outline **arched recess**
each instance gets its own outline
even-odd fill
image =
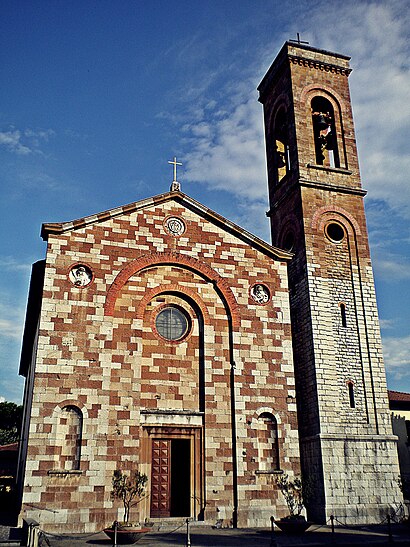
[[[280,231],[278,241],[277,243],[279,248],[283,249],[289,252],[295,252],[297,244],[301,239],[301,229],[299,220],[294,213],[289,213],[283,218],[282,223],[282,227]]]
[[[307,127],[311,127],[311,138],[308,149],[310,152],[310,162],[317,165],[321,165],[325,167],[342,168],[348,168],[344,138],[343,118],[346,113],[340,98],[335,92],[316,85],[311,85],[304,89],[301,95],[301,99],[306,106],[306,119]]]
[[[175,264],[185,267],[199,274],[208,281],[213,283],[216,289],[220,294],[229,315],[232,321],[232,327],[237,328],[239,324],[238,305],[231,289],[227,281],[222,278],[216,271],[206,264],[192,257],[176,253],[153,253],[148,255],[144,255],[129,264],[122,270],[118,274],[108,291],[104,309],[104,314],[111,317],[114,313],[115,303],[122,288],[132,276],[138,273],[145,268],[158,265]]]
[[[314,96],[311,101],[311,105],[313,132],[314,139],[316,164],[331,167],[340,167],[339,148],[336,132],[335,113],[331,102],[326,98],[322,96]]]
[[[280,469],[279,439],[278,430],[278,421],[272,412],[264,410],[263,412],[258,413],[256,421],[256,428],[259,471],[271,471]]]
[[[209,314],[207,309],[203,302],[193,290],[185,286],[182,293],[180,285],[172,283],[168,285],[160,285],[146,291],[144,296],[139,303],[136,313],[136,319],[142,319],[146,308],[149,302],[159,295],[169,293],[181,294],[192,302],[193,307],[196,306],[202,315],[206,323],[210,322]]]
[[[332,219],[341,221],[352,237],[356,234],[361,235],[360,226],[354,217],[345,209],[337,206],[325,206],[316,210],[312,218],[311,225],[313,229],[320,230],[323,228],[326,222]]]
[[[73,404],[65,404],[62,406],[58,407],[56,430],[56,447],[58,459],[57,465],[59,469],[66,471],[80,470],[81,452],[83,429],[83,414],[80,408]]]
[[[142,336],[154,337],[156,333],[147,325],[152,325],[152,319],[141,317],[154,295],[166,294],[183,298],[197,308],[199,316],[206,318],[205,306],[200,304],[200,294],[194,297],[195,289],[191,284],[192,291],[182,283],[178,285],[178,274],[175,280],[161,279],[149,295],[144,293],[136,307],[121,309],[119,304],[120,318],[115,319],[117,310],[116,303],[132,285],[132,276],[145,276],[151,268],[170,267],[174,269],[179,267],[185,275],[196,276],[203,286],[216,293],[220,312],[215,314],[215,318],[220,317],[222,311],[226,318],[225,336],[218,342],[221,359],[230,368],[225,370],[229,395],[224,401],[232,417],[230,431],[232,446],[232,473],[233,489],[232,493],[233,521],[235,526],[237,522],[238,492],[237,487],[237,436],[236,431],[234,338],[240,324],[238,305],[228,281],[224,279],[209,265],[195,258],[175,252],[158,252],[144,255],[126,265],[118,274],[108,291],[104,308],[104,315],[113,317],[114,328],[111,348],[121,344],[124,337],[124,313],[131,330],[135,318],[135,341]],[[164,371],[169,362],[167,356],[163,357],[163,350],[157,359],[158,348],[164,346],[157,341],[156,350],[150,351],[148,359],[146,350],[141,358],[141,379],[145,374],[145,379],[152,379],[152,383],[144,382],[147,390],[146,400],[151,397],[150,408],[162,409],[167,400],[161,401],[161,392],[169,392],[167,387],[157,390],[153,382],[159,377],[158,372]],[[172,387],[179,398],[179,408],[184,409],[184,397],[178,386],[183,386],[178,370]],[[134,359],[127,351],[125,355],[119,355],[120,361]],[[204,408],[203,394],[200,394],[199,409]],[[157,360],[154,364],[155,369],[150,370],[152,355]],[[170,380],[174,381],[174,376],[169,375]],[[143,395],[137,394],[141,402]],[[169,345],[175,343],[170,341],[165,343]],[[176,395],[172,403],[177,401]],[[200,362],[205,360],[200,356]],[[151,403],[153,397],[156,403]],[[209,354],[212,355],[212,347]],[[143,372],[142,367],[147,368]],[[208,347],[209,342],[205,341]]]
[[[290,172],[291,168],[289,134],[287,110],[283,104],[282,104],[274,114],[272,122],[271,133],[273,137],[272,142],[272,148],[269,152],[272,156],[272,160],[274,171],[274,178],[275,182],[279,182]]]
[[[363,277],[366,272],[367,265],[360,246],[367,244],[363,239],[360,226],[355,218],[343,208],[335,206],[326,206],[317,210],[312,219],[311,226],[317,232],[317,242],[321,241],[326,245],[321,249],[322,257],[322,268],[326,268],[327,288],[333,324],[339,327],[341,314],[340,302],[344,304],[346,313],[345,324],[341,330],[336,328],[335,341],[341,350],[336,352],[339,388],[344,393],[344,381],[343,376],[345,369],[350,370],[353,384],[349,389],[349,394],[358,412],[362,412],[368,423],[373,419],[377,431],[378,421],[373,366],[373,360],[366,313],[367,295],[364,290]],[[346,332],[353,338],[359,349],[353,361],[347,349],[348,340]],[[339,238],[332,238],[328,228],[333,226],[342,228],[343,232]],[[349,420],[349,415],[345,414],[345,419]]]
[[[141,351],[144,355],[144,361],[141,365],[140,372],[140,379],[141,385],[145,382],[150,384],[147,398],[142,392],[140,402],[142,407],[149,407],[149,398],[155,390],[155,386],[162,386],[167,385],[169,389],[167,396],[168,404],[172,406],[171,399],[178,409],[178,401],[184,400],[184,408],[188,410],[205,412],[205,322],[210,323],[208,311],[198,295],[185,286],[183,290],[178,285],[162,285],[148,291],[137,307],[137,318],[141,323],[141,335],[140,339]],[[177,340],[164,339],[155,327],[156,319],[162,310],[174,307],[179,309],[188,317],[191,324],[187,336]],[[168,375],[162,367],[171,365],[173,373]],[[155,375],[150,378],[152,370],[159,370],[159,381]],[[176,351],[176,346],[183,345],[183,351]],[[161,340],[159,352],[157,339]]]

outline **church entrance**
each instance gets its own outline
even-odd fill
[[[191,516],[191,439],[170,438],[168,439],[152,439],[152,461],[151,484],[151,507],[150,512],[152,518],[169,517],[187,517]]]

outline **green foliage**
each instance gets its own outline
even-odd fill
[[[299,516],[304,506],[302,480],[297,477],[292,481],[286,473],[277,477],[276,478],[276,483],[284,497],[289,510],[289,514],[292,516]]]
[[[119,499],[123,502],[124,508],[124,521],[128,523],[130,508],[133,500],[137,498],[136,504],[143,495],[145,490],[145,486],[149,478],[144,474],[138,471],[131,472],[129,476],[120,470],[115,470],[112,479],[112,483],[111,500]]]
[[[0,405],[0,445],[10,444],[18,441],[21,427],[23,407],[11,402],[2,402]]]
[[[0,428],[0,446],[11,444],[19,441],[19,432],[11,430],[1,430]]]

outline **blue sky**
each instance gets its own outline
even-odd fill
[[[257,101],[256,87],[285,40],[296,37],[297,32],[312,45],[353,56],[350,80],[363,185],[368,191],[366,205],[389,388],[410,392],[410,254],[409,65],[409,12],[406,0],[384,2],[344,1],[208,0],[96,1],[2,0],[0,7],[0,69],[3,84],[0,89],[0,179],[1,183],[0,300],[0,398],[20,402],[24,381],[17,375],[31,264],[45,256],[45,244],[39,236],[41,223],[71,220],[169,190],[173,168],[166,162],[176,155],[183,164],[178,177],[186,193],[268,241],[267,190],[261,105]]]

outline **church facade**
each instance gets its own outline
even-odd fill
[[[219,521],[236,526],[268,526],[270,516],[281,517],[287,513],[284,501],[275,484],[275,478],[285,473],[292,478],[302,473],[308,487],[307,510],[309,518],[324,523],[332,513],[346,524],[380,521],[389,507],[400,500],[396,439],[392,434],[363,204],[347,78],[350,71],[347,57],[287,41],[259,87],[265,118],[272,246],[182,193],[175,181],[168,193],[67,223],[43,224],[42,235],[47,242],[47,257],[33,266],[20,370],[26,378],[24,420],[19,464],[22,516],[35,518],[47,531],[92,532],[122,518],[122,509],[109,498],[114,470],[139,470],[148,476],[146,495],[132,510],[131,519],[157,521],[188,517],[214,524]]]

